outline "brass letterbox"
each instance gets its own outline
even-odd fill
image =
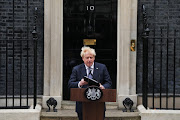
[[[96,45],[96,39],[83,39],[83,44],[86,45]]]

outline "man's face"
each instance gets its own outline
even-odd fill
[[[84,61],[85,65],[89,67],[92,66],[93,63],[95,59],[94,55],[93,55],[88,52],[85,52],[87,53],[83,56],[82,60]]]

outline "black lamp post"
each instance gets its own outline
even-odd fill
[[[142,86],[143,100],[143,104],[145,108],[147,108],[148,98],[148,46],[149,32],[150,32],[149,27],[147,23],[147,19],[145,6],[143,4],[142,8],[143,12],[143,31],[142,35],[143,45],[143,79]]]
[[[36,25],[37,15],[37,9],[38,11],[37,7],[35,7],[35,11],[34,24],[32,33],[33,37],[34,45],[34,108],[35,110],[36,103],[37,101],[36,102],[37,96],[37,43],[38,37],[36,29]]]

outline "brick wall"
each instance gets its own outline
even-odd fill
[[[154,84],[155,92],[159,94],[160,88],[160,79],[162,82],[161,81],[162,88],[162,92],[166,93],[167,88],[169,93],[173,93],[174,77],[175,74],[175,92],[179,94],[180,92],[180,55],[180,51],[179,47],[180,43],[180,32],[179,34],[180,28],[180,2],[176,0],[139,0],[138,3],[138,33],[137,54],[137,93],[142,93],[142,87],[143,65],[143,42],[141,38],[141,36],[143,29],[142,5],[143,3],[146,7],[147,15],[147,22],[149,23],[150,33],[150,38],[148,42],[149,46],[148,51],[149,54],[148,59],[148,85],[149,93],[152,93],[153,87],[153,77],[154,79]],[[154,40],[155,45],[154,60],[153,59],[153,40]],[[153,39],[155,37],[156,38],[160,37],[163,36],[163,39]],[[174,35],[174,31],[177,30],[176,35]],[[154,72],[153,69],[153,60],[154,62]],[[176,43],[174,43],[174,40],[176,40]],[[168,82],[166,82],[166,81],[168,77]],[[175,73],[174,70],[174,65],[175,67]],[[175,49],[174,47],[174,45],[176,45]],[[162,30],[162,35],[161,32],[161,28]],[[174,60],[174,56],[175,54],[175,59]],[[153,71],[154,73],[154,78],[153,75]],[[167,42],[168,40],[168,44],[167,46]]]
[[[20,76],[22,76],[22,91],[24,95],[25,93],[26,86],[23,86],[26,84],[27,72],[27,65],[26,60],[27,56],[26,52],[27,50],[28,49],[28,59],[29,58],[28,62],[29,72],[28,70],[29,82],[29,94],[33,94],[33,80],[34,73],[33,75],[34,68],[33,70],[34,65],[33,60],[34,62],[33,55],[34,51],[33,50],[33,39],[32,34],[34,22],[34,11],[35,7],[38,7],[37,18],[38,45],[37,56],[37,70],[38,94],[41,95],[43,94],[43,60],[44,62],[43,54],[44,40],[43,36],[44,28],[44,1],[42,0],[0,0],[0,40],[1,38],[0,45],[0,86],[1,90],[0,91],[0,95],[5,95],[6,77],[6,69],[7,67],[8,69],[8,84],[10,85],[8,88],[8,94],[12,94],[13,89],[12,82],[13,77],[14,77],[15,87],[15,94],[19,94],[19,88]],[[14,39],[20,40],[24,39],[28,39],[30,40],[29,44],[29,48],[28,48],[27,48],[27,43],[26,41],[20,42],[14,42],[14,64],[13,61],[13,41],[1,41],[4,40],[11,40]],[[6,48],[8,51],[8,64],[6,68],[6,66]],[[22,49],[22,64],[21,66],[20,63],[20,53]],[[19,73],[20,69],[20,65],[23,72],[21,74]],[[14,76],[13,73],[13,65],[14,67]]]
[[[0,39],[13,39],[11,38],[20,39],[27,38],[32,39],[32,35],[31,33],[33,29],[34,21],[34,7],[38,7],[37,29],[38,35],[38,90],[38,94],[43,94],[43,45],[44,47],[43,40],[43,27],[44,0],[28,0],[14,0],[14,15],[13,12],[13,0],[0,0]],[[137,93],[142,93],[142,78],[143,70],[142,72],[143,64],[143,55],[141,34],[142,32],[142,9],[141,11],[142,4],[145,4],[147,12],[148,21],[150,30],[150,37],[156,37],[160,36],[160,30],[162,27],[163,35],[164,36],[174,37],[174,29],[177,29],[178,31],[176,36],[179,37],[180,23],[180,3],[176,0],[138,0],[138,32],[137,55]],[[173,59],[174,53],[174,39],[169,39],[169,50],[168,48],[169,53],[168,64],[169,62],[168,69],[168,81],[169,91],[172,92],[173,90],[173,78],[174,72],[173,68],[174,64],[174,57]],[[5,56],[6,44],[5,42],[1,44],[0,53],[1,67],[0,78],[1,76],[0,83],[0,89],[1,87],[0,95],[4,94],[3,89],[5,89]],[[159,90],[160,66],[160,57],[161,51],[159,45],[161,40],[157,38],[156,42],[156,49],[157,49],[155,57],[155,61],[156,61],[154,69],[155,69],[155,84],[156,92],[160,91]],[[178,39],[176,39],[176,58],[175,62],[176,68],[176,92],[179,93],[180,89],[180,77],[179,73],[180,69],[180,57],[179,53],[180,49],[178,47],[180,43]],[[163,39],[163,47],[162,45],[163,51],[162,68],[163,70],[161,74],[162,76],[162,80],[163,90],[165,90],[166,82],[165,82],[167,74],[166,73],[167,66],[165,65],[167,62],[167,50],[166,46],[167,39]],[[148,79],[149,83],[149,91],[152,92],[152,63],[153,65],[152,43],[153,39],[149,39],[149,75]],[[19,43],[15,43],[15,49],[17,49],[17,54],[19,51]],[[12,67],[12,63],[11,59],[8,66],[10,70]],[[32,68],[33,65],[33,61],[31,57],[30,59],[31,63],[29,63]],[[33,78],[33,71],[29,71],[29,75]],[[9,49],[12,49],[12,44],[10,41],[9,45]],[[30,57],[33,51],[34,50],[30,50]],[[25,49],[26,44],[25,41],[23,44]],[[12,72],[9,72],[10,76],[12,77]],[[30,84],[30,89],[34,89],[33,88]],[[14,25],[13,22],[13,15],[14,17]],[[24,68],[27,65],[23,64]],[[20,68],[16,67],[17,71]],[[24,77],[27,76],[24,72]],[[20,76],[16,75],[17,79]],[[27,8],[27,2],[29,7]],[[26,23],[28,19],[28,24]]]

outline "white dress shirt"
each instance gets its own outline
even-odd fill
[[[91,68],[91,72],[93,75],[94,67],[94,62],[90,68]],[[89,67],[85,65],[87,76],[88,76],[89,72],[88,74],[89,70],[88,69]],[[79,88],[83,87],[79,85],[80,83],[79,81],[78,86]]]

